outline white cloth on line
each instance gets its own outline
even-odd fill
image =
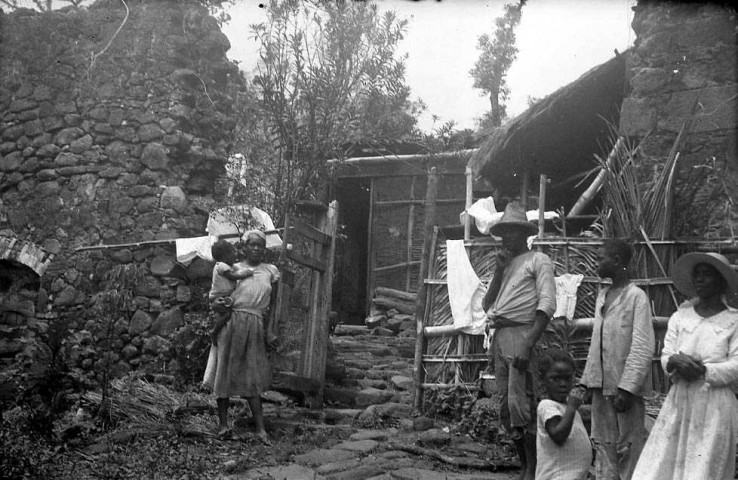
[[[556,303],[557,307],[553,317],[565,317],[570,320],[573,320],[577,299],[577,290],[583,280],[584,276],[580,274],[564,274],[555,278],[556,290]]]
[[[212,262],[211,248],[217,237],[209,236],[175,239],[176,251],[176,257],[177,261],[187,266],[196,256]]]
[[[482,301],[486,292],[486,287],[476,274],[469,260],[464,244],[464,240],[447,240],[447,284],[450,305],[455,327],[462,332],[473,335],[484,335],[487,317],[482,305]]]

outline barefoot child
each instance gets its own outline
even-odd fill
[[[574,363],[572,357],[563,351],[554,349],[546,352],[540,360],[539,366],[544,386],[548,394],[548,398],[540,401],[537,412],[537,449],[538,457],[535,480],[586,480],[592,459],[592,450],[589,437],[577,409],[582,403],[584,389],[572,388],[574,379]]]

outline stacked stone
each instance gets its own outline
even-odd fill
[[[62,318],[68,318],[70,329],[91,332],[93,344],[101,340],[99,316],[94,312],[93,296],[100,291],[106,273],[115,265],[135,265],[145,272],[144,281],[136,285],[133,305],[116,324],[112,358],[120,371],[152,362],[168,347],[173,331],[183,324],[193,283],[210,275],[210,264],[185,269],[174,262],[174,245],[167,244],[92,251],[76,251],[83,246],[148,242],[203,235],[208,212],[223,193],[219,183],[236,123],[230,94],[242,84],[237,67],[225,57],[230,45],[213,17],[195,2],[139,2],[131,5],[127,19],[121,2],[102,0],[87,8],[68,8],[42,14],[26,10],[1,15],[3,54],[0,60],[0,235],[30,241],[56,256],[42,278],[40,296],[49,301],[41,310],[51,309]],[[100,361],[80,348],[76,358],[84,368],[94,369]]]
[[[680,149],[680,169],[687,176],[691,166],[707,164],[717,180],[725,184],[717,189],[717,204],[691,205],[689,209],[705,219],[704,224],[717,226],[715,231],[689,232],[696,235],[729,236],[738,226],[738,205],[727,196],[727,192],[738,190],[738,74],[736,68],[738,19],[735,9],[715,3],[657,2],[640,1],[636,7],[632,26],[637,36],[632,54],[627,57],[627,74],[632,90],[623,102],[620,121],[620,134],[630,137],[646,138],[640,150],[640,159],[646,177],[652,175],[655,163],[664,163],[678,133],[687,120],[692,120],[684,145]],[[702,197],[711,197],[714,186],[704,184]]]

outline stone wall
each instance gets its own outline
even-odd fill
[[[695,178],[700,183],[683,207],[676,224],[685,230],[674,234],[685,236],[730,236],[732,231],[738,229],[738,163],[738,72],[736,68],[738,23],[735,9],[712,3],[663,2],[641,0],[636,7],[632,25],[637,37],[632,54],[628,57],[627,70],[632,91],[623,103],[620,124],[621,134],[642,140],[649,133],[641,151],[645,175],[652,175],[656,164],[663,164],[683,123],[692,118],[685,144],[680,150],[679,174],[682,186]]]
[[[42,247],[53,258],[42,278],[33,316],[43,319],[37,333],[44,334],[50,321],[63,322],[70,332],[81,332],[87,349],[77,348],[72,365],[90,369],[101,366],[98,348],[103,340],[100,313],[95,308],[94,295],[105,286],[106,275],[115,265],[135,266],[144,276],[132,286],[132,303],[116,317],[111,357],[118,373],[149,363],[161,367],[171,360],[170,344],[208,285],[211,265],[198,261],[186,269],[174,261],[173,238],[203,236],[209,210],[223,194],[220,184],[235,124],[233,98],[242,81],[237,67],[225,57],[230,44],[206,9],[193,2],[171,0],[130,2],[128,17],[121,1],[101,0],[88,8],[70,8],[44,13],[22,10],[0,15],[0,234]],[[133,244],[124,248],[77,251],[80,246]],[[5,295],[28,297],[28,292],[9,292]],[[9,328],[20,328],[17,314]]]

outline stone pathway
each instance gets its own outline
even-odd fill
[[[311,427],[339,430],[344,433],[340,438],[345,438],[347,428],[351,433],[348,439],[328,448],[316,448],[294,456],[286,464],[255,468],[244,473],[218,477],[222,480],[262,479],[279,480],[472,480],[478,479],[503,480],[515,478],[518,473],[507,465],[500,465],[500,472],[494,472],[489,469],[461,468],[452,465],[455,461],[465,465],[488,465],[492,446],[479,443],[468,436],[453,434],[453,427],[426,418],[412,416],[412,373],[415,341],[412,336],[376,336],[364,327],[343,328],[332,338],[332,348],[328,362],[325,401],[328,407],[314,412],[319,424]],[[300,421],[298,416],[293,419],[272,416],[266,409],[267,423],[277,428],[282,423]]]

